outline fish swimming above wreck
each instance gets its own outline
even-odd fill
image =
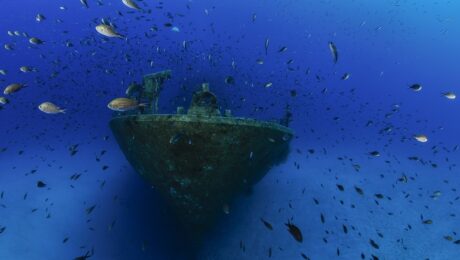
[[[137,112],[117,112],[110,122],[110,126],[122,151],[135,170],[159,191],[172,207],[181,223],[191,236],[200,235],[211,227],[217,216],[229,211],[228,205],[235,194],[249,188],[263,177],[272,166],[283,161],[289,152],[289,144],[294,133],[287,127],[289,120],[283,120],[279,123],[258,121],[253,119],[232,116],[228,109],[221,115],[216,95],[211,92],[207,83],[202,84],[201,90],[195,92],[187,113],[183,107],[177,107],[177,114],[158,114],[158,98],[164,82],[172,76],[170,70],[144,76],[143,84],[132,87],[127,98],[136,99],[138,103],[148,104],[139,108]]]

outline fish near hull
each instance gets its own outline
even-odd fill
[[[151,184],[169,203],[192,240],[198,240],[204,232],[210,228],[217,216],[223,214],[222,207],[231,201],[234,195],[249,188],[263,177],[272,166],[282,162],[286,157],[289,151],[289,143],[293,135],[290,129],[275,123],[263,122],[250,119],[218,116],[169,115],[143,114],[115,117],[110,122],[110,127],[118,143],[127,159],[136,171]]]

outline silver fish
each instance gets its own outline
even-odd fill
[[[330,41],[328,45],[333,58],[334,63],[337,63],[338,59],[338,52],[336,47],[334,43]]]

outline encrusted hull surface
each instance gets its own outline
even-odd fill
[[[290,129],[277,124],[241,118],[213,116],[169,115],[132,115],[116,117],[110,121],[110,126],[125,156],[138,173],[150,182],[168,201],[177,214],[178,218],[186,228],[195,233],[201,233],[210,227],[218,214],[223,214],[231,200],[234,194],[248,188],[263,177],[268,171],[270,167],[284,160],[289,150],[289,142],[292,137],[292,133]]]

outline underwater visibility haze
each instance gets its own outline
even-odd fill
[[[17,0],[1,2],[0,18],[0,259],[75,259],[79,260],[158,259],[459,259],[460,251],[460,105],[456,95],[460,90],[460,2],[451,0],[426,1],[408,0],[375,1],[355,0],[173,0],[60,0],[44,1]]]

